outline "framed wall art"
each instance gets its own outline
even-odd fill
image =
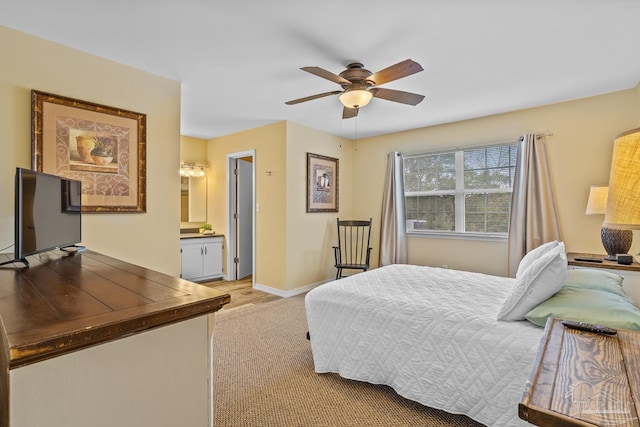
[[[130,111],[38,91],[32,89],[32,169],[77,180],[82,181],[82,212],[117,212],[146,213],[146,115]]]
[[[339,204],[339,159],[310,153],[307,153],[307,212],[338,212]]]

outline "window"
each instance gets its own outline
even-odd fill
[[[517,141],[506,145],[469,149],[449,152],[404,156],[404,171],[407,231],[417,233],[460,233],[488,235],[504,235],[508,232],[510,204],[516,165]]]

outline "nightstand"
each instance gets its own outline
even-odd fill
[[[603,258],[607,255],[599,254],[573,253],[567,253],[568,264],[570,269],[588,268],[603,269],[612,273],[618,274],[624,278],[623,287],[626,294],[633,300],[636,305],[640,307],[640,264],[634,259],[633,263],[629,265],[618,264],[617,262],[613,261],[604,260],[600,263],[594,262],[576,261],[576,258],[584,257],[597,258]]]

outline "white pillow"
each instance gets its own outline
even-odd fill
[[[563,285],[568,274],[566,255],[564,251],[564,245],[559,245],[535,261],[517,278],[511,291],[503,303],[498,313],[497,320],[525,320],[525,315],[536,306],[549,298],[559,291]]]
[[[520,262],[517,270],[516,277],[517,278],[535,261],[559,245],[559,241],[555,240],[550,242],[545,243],[531,250],[524,256]]]

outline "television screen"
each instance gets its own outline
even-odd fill
[[[25,257],[34,254],[57,248],[64,248],[81,242],[81,182],[27,169],[17,168],[16,172],[15,203],[15,259],[24,262]]]

